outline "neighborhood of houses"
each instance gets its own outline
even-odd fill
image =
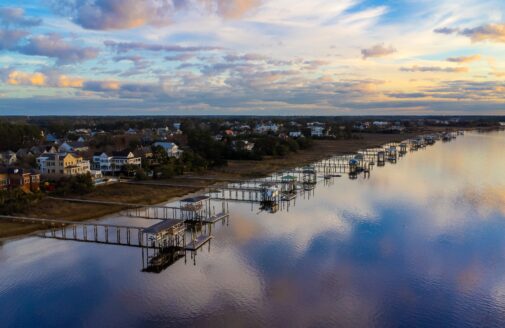
[[[56,179],[67,176],[74,176],[89,173],[96,183],[101,183],[109,176],[118,176],[124,173],[125,168],[140,167],[151,160],[154,150],[161,151],[169,158],[180,158],[186,149],[184,127],[184,123],[174,122],[169,126],[163,126],[152,128],[134,128],[130,127],[120,130],[105,131],[100,129],[80,128],[57,134],[47,129],[41,131],[41,142],[30,147],[0,152],[0,190],[20,187],[26,191],[38,190],[41,179]],[[339,124],[313,121],[309,122],[287,121],[240,120],[220,122],[216,128],[216,123],[212,123],[213,139],[219,142],[228,142],[232,150],[252,153],[255,149],[255,140],[262,135],[270,135],[281,139],[318,138],[336,138],[347,130],[362,132],[373,129],[400,133],[406,128],[401,122],[379,121],[368,121]],[[108,138],[112,139],[111,145],[104,146],[99,141]],[[198,125],[211,126],[211,122],[202,122]]]

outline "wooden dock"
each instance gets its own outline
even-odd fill
[[[44,238],[109,245],[133,247],[162,251],[168,248],[173,248],[191,251],[199,249],[213,237],[212,235],[202,235],[197,237],[188,244],[185,243],[184,234],[186,230],[183,220],[165,220],[153,225],[149,227],[143,227],[109,224],[105,224],[97,222],[79,222],[60,220],[0,215],[0,220],[30,224],[40,224],[47,229],[36,233],[33,235]],[[227,214],[223,216],[216,216],[212,222],[217,222],[227,216]],[[168,244],[166,237],[162,240],[159,236],[165,237],[169,235],[170,241]],[[158,238],[150,238],[150,236],[158,236]]]
[[[149,247],[143,235],[144,227],[121,225],[105,224],[97,222],[78,222],[61,220],[34,218],[15,216],[7,216],[1,215],[0,220],[30,224],[39,224],[47,229],[36,233],[37,236],[47,238],[104,244],[135,247]]]
[[[188,217],[192,217],[191,211],[182,207],[159,205],[137,204],[117,202],[71,198],[50,197],[48,198],[63,201],[113,206],[120,206],[126,208],[123,212],[124,215],[131,217],[154,220],[186,220]],[[212,214],[210,204],[205,208],[204,212],[199,215],[203,217],[203,221],[207,222],[215,219]],[[227,205],[223,202],[221,205],[222,209],[220,213],[228,215]],[[219,199],[223,201],[227,199]]]
[[[186,219],[185,222],[195,224],[193,223],[213,224],[221,221],[229,217],[229,213],[223,212],[204,218],[198,218],[198,217],[190,219]]]
[[[211,241],[209,240],[213,239],[213,236],[212,235],[202,235],[195,238],[190,242],[186,245],[186,250],[191,251],[196,251],[202,247],[202,246]]]

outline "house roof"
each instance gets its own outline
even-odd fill
[[[117,157],[128,157],[131,152],[129,151],[124,150],[122,151],[114,151],[112,152],[112,156]]]
[[[46,158],[51,160],[55,160],[57,156],[58,157],[64,158],[67,157],[69,155],[73,157],[78,158],[79,156],[73,153],[67,152],[69,153],[61,152],[59,153],[44,153],[39,156],[39,158]]]
[[[170,229],[174,227],[183,223],[183,221],[181,220],[172,219],[168,219],[160,222],[143,230],[143,233],[150,234],[156,234]]]
[[[158,141],[153,144],[155,146],[160,146],[166,149],[167,148],[173,148],[174,146],[178,146],[175,143],[171,142],[166,142]]]

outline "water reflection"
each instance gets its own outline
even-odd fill
[[[0,247],[0,313],[4,326],[120,326],[210,326],[427,326],[460,327],[480,326],[501,327],[505,324],[505,187],[505,159],[501,154],[505,141],[505,133],[488,134],[469,133],[450,142],[438,142],[432,147],[411,152],[392,163],[372,167],[369,178],[360,173],[354,181],[345,173],[339,178],[318,177],[319,181],[312,191],[298,190],[298,196],[289,206],[274,213],[259,210],[260,203],[230,203],[231,219],[228,226],[212,226],[212,242],[199,251],[195,259],[189,254],[174,261],[168,256],[169,265],[157,274],[145,274],[139,268],[139,249],[66,242],[31,237],[7,242]],[[103,223],[121,224],[127,221],[137,225],[144,221],[116,215],[108,217]]]

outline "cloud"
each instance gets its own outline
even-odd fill
[[[0,50],[8,50],[12,49],[16,47],[20,40],[28,34],[26,31],[14,29],[15,30],[0,30]]]
[[[260,0],[200,0],[211,12],[215,12],[219,16],[230,19],[236,19],[240,18],[252,10],[260,6],[261,2]]]
[[[451,62],[460,63],[468,63],[481,60],[481,56],[479,55],[473,55],[471,56],[467,56],[455,57],[447,58],[447,61]]]
[[[302,63],[306,66],[304,68],[311,70],[316,70],[323,66],[326,66],[330,64],[330,62],[325,60],[307,60]]]
[[[430,93],[431,96],[439,98],[468,99],[483,101],[497,101],[502,102],[503,96],[503,92],[505,89],[505,83],[501,81],[483,81],[458,80],[454,81],[442,81],[439,86],[427,88],[424,90]]]
[[[133,75],[140,74],[146,70],[150,65],[151,64],[142,57],[143,56],[135,55],[128,55],[124,56],[117,56],[112,59],[117,62],[124,61],[129,61],[133,63],[134,67],[128,71],[124,72],[122,76],[128,76]]]
[[[164,26],[172,23],[173,17],[177,12],[186,11],[190,11],[201,12],[207,14],[214,14],[227,19],[236,19],[241,17],[261,4],[261,0],[141,0],[89,0],[85,1],[81,0],[54,1],[54,6],[61,14],[70,16],[73,22],[86,29],[97,30],[109,30],[130,29],[145,26]]]
[[[42,20],[37,18],[29,18],[25,17],[23,8],[0,7],[0,26],[3,26],[3,29],[0,29],[0,50],[11,50],[17,46],[21,39],[28,35],[28,32],[22,29],[23,28],[41,24]],[[19,27],[21,28],[13,28],[13,26]]]
[[[105,46],[109,47],[118,53],[122,53],[132,51],[142,51],[165,52],[192,52],[209,51],[222,49],[218,47],[202,46],[187,46],[171,45],[149,44],[141,42],[116,42],[111,40],[107,40],[103,42]]]
[[[86,1],[74,0],[65,0],[63,1],[55,1],[54,5],[60,13],[70,16],[73,22],[86,29],[97,30],[105,30],[128,29],[134,28],[146,25],[162,26],[170,23],[170,19],[173,9],[172,1],[160,0],[90,0]]]
[[[136,64],[139,64],[143,62],[143,57],[136,55],[132,55],[134,56],[117,56],[113,58],[115,62],[116,60],[117,62],[121,61],[130,61]]]
[[[179,54],[170,56],[163,57],[167,61],[178,61],[182,62],[190,60],[194,58],[195,56],[194,54],[188,53],[181,53],[183,54]]]
[[[414,93],[388,93],[387,96],[394,98],[404,99],[405,98],[421,98],[428,97],[428,95],[424,93],[418,92]]]
[[[25,72],[8,68],[0,71],[1,80],[10,85],[16,85],[46,87],[76,88],[82,88],[84,81],[82,78],[68,76],[54,71],[44,72]]]
[[[68,64],[80,62],[96,58],[99,52],[98,48],[86,47],[81,47],[67,43],[66,41],[56,34],[50,34],[46,35],[34,36],[29,38],[27,44],[17,48],[20,53],[33,56],[43,56],[57,59],[57,64]]]
[[[116,91],[120,89],[121,85],[118,81],[88,81],[84,83],[83,88],[84,90],[89,91],[101,92],[106,91]]]
[[[492,42],[505,43],[505,23],[493,23],[479,26],[472,28],[467,28],[463,29],[459,28],[441,28],[434,30],[435,33],[448,34],[456,34],[468,37],[470,38],[472,42],[479,42],[488,41]]]
[[[224,57],[225,60],[229,62],[246,61],[263,61],[268,59],[268,57],[263,55],[257,54],[247,54],[239,55],[229,54]]]
[[[392,46],[387,47],[383,44],[378,44],[368,49],[362,49],[361,52],[363,59],[366,59],[372,57],[382,57],[390,55],[398,51]]]
[[[442,28],[438,28],[434,30],[435,33],[442,34],[451,34],[459,32],[459,29],[457,28],[451,28],[446,27]]]
[[[64,88],[69,88],[67,87],[74,88],[82,88],[84,85],[84,80],[81,78],[75,77],[71,77],[64,75],[60,75],[62,76],[58,76],[56,86]]]
[[[11,71],[7,76],[6,83],[12,85],[22,85],[37,86],[41,86],[45,85],[46,81],[46,76],[43,74],[38,72],[36,73],[28,73],[17,71]]]
[[[2,7],[4,8],[0,8],[0,25],[9,26],[11,25],[23,27],[27,27],[39,25],[43,22],[40,18],[29,18],[25,17],[24,9],[20,8]]]
[[[459,33],[468,37],[474,42],[488,41],[504,43],[505,41],[505,24],[489,24],[469,29],[464,29]]]
[[[419,66],[415,65],[411,67],[402,67],[401,66],[400,71],[405,72],[437,72],[456,73],[465,73],[469,71],[467,67],[448,67],[426,66]]]

